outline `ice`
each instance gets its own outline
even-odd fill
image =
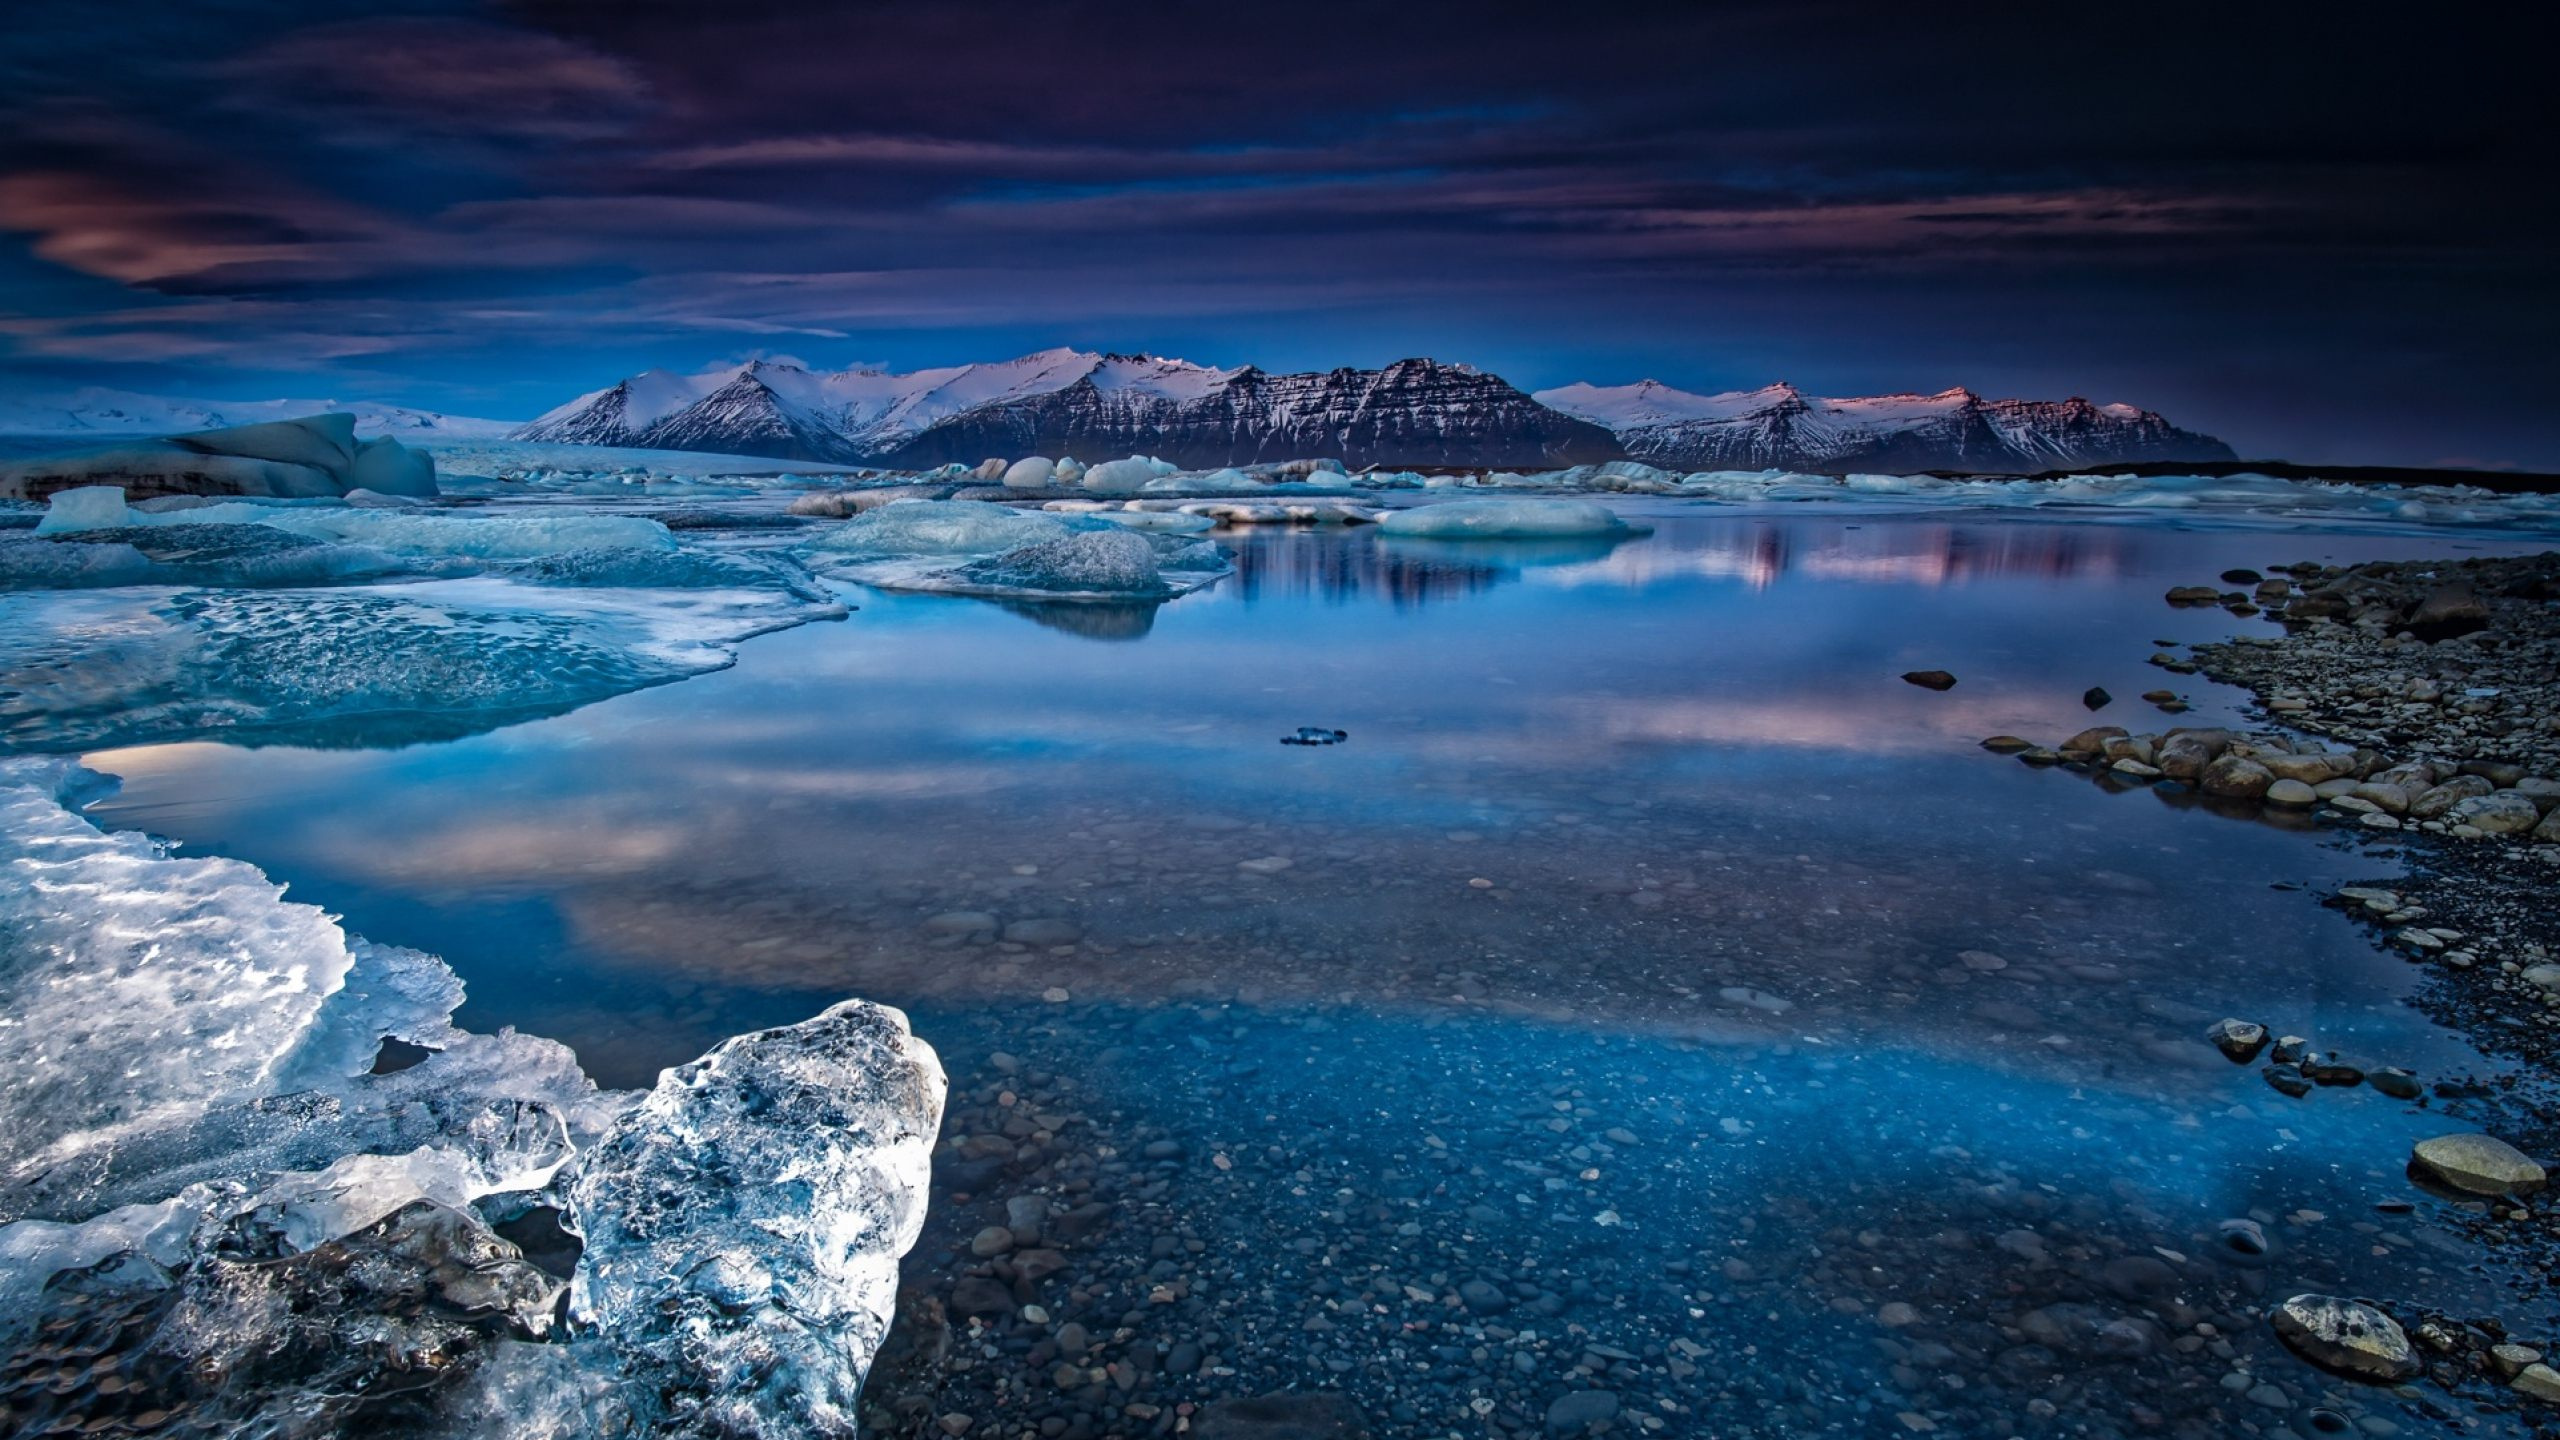
[[[695,1063],[670,1070],[609,1136],[580,1160],[566,1187],[568,1222],[587,1244],[570,1296],[572,1325],[612,1346],[664,1409],[654,1433],[679,1436],[796,1437],[855,1434],[854,1398],[894,1312],[898,1259],[918,1236],[944,1087],[938,1060],[894,1009],[848,1001],[803,1024],[732,1038]]]
[[[1085,489],[1106,493],[1135,493],[1157,478],[1177,473],[1177,467],[1146,457],[1133,456],[1125,459],[1105,462],[1084,470],[1080,483]]]
[[[106,484],[149,495],[189,494],[279,497],[338,497],[358,488],[395,495],[432,496],[437,493],[433,458],[384,436],[358,444],[352,414],[335,413],[200,432],[0,466],[0,495],[39,500],[64,490]]]
[[[1046,515],[978,501],[909,501],[894,502],[868,511],[825,534],[813,547],[829,555],[859,559],[989,554],[1065,534],[1066,527]]]
[[[895,1011],[849,1001],[806,1023],[736,1038],[641,1096],[597,1092],[562,1046],[510,1032],[476,1035],[451,1025],[462,987],[434,957],[364,942],[237,860],[175,856],[143,836],[102,834],[73,809],[105,782],[64,761],[0,760],[0,1071],[0,1114],[24,1139],[0,1180],[0,1342],[23,1345],[37,1331],[100,1362],[10,1399],[17,1430],[159,1429],[212,1434],[354,1434],[386,1424],[417,1435],[851,1435],[851,1404],[889,1320],[899,1256],[916,1238],[944,1091],[938,1061]],[[588,1244],[569,1283],[535,1265],[492,1227],[544,1204],[565,1210]],[[371,1073],[386,1035],[427,1049],[419,1064]],[[573,1284],[570,1333],[555,1319]]]
[[[1012,488],[1039,489],[1046,488],[1053,483],[1057,467],[1049,458],[1034,456],[1016,461],[1002,473],[1002,484]]]
[[[739,641],[779,627],[845,613],[840,605],[783,585],[683,590],[529,586],[495,576],[278,592],[229,590],[0,594],[0,750],[61,750],[190,738],[226,738],[238,743],[381,744],[465,735],[724,667]]]
[[[1637,529],[1603,505],[1588,501],[1556,499],[1457,500],[1388,513],[1379,521],[1381,531],[1392,535],[1455,538],[1561,537],[1625,534]]]
[[[37,528],[40,536],[161,525],[262,525],[326,543],[365,545],[381,551],[414,556],[514,560],[586,548],[673,548],[676,542],[665,526],[645,518],[585,513],[525,515],[461,514],[323,504],[266,504],[238,501],[147,511],[125,505],[121,491],[98,487],[58,495]]]
[[[995,593],[1008,592],[1141,598],[1166,596],[1173,593],[1160,574],[1155,550],[1142,536],[1116,529],[1068,535],[1028,545],[967,565],[956,572],[957,581]]]

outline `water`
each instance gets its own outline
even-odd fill
[[[2394,865],[2297,823],[2235,821],[1980,752],[1986,734],[2055,740],[2086,724],[2089,685],[2121,697],[2096,718],[2142,730],[2173,723],[2133,697],[2167,684],[2192,697],[2187,724],[2239,719],[2233,694],[2144,665],[2156,643],[2214,639],[2253,622],[2162,605],[2160,592],[2237,567],[2465,549],[2443,537],[1859,514],[1734,516],[1664,505],[1653,537],[1623,543],[1400,545],[1369,534],[1248,534],[1228,582],[1155,609],[1042,608],[856,592],[859,614],[750,642],[733,670],[473,738],[385,751],[149,747],[92,756],[126,785],[99,816],[254,862],[371,937],[441,953],[471,987],[461,1023],[561,1038],[606,1085],[632,1085],[738,1031],[802,1018],[847,993],[904,1006],[953,1072],[933,1227],[906,1270],[907,1316],[871,1387],[889,1429],[933,1434],[946,1413],[1010,1434],[1167,1433],[1190,1403],[1293,1387],[1341,1390],[1382,1434],[1540,1433],[1561,1396],[1607,1391],[1624,1428],[1715,1434],[2320,1429],[2333,1421],[2441,1428],[2416,1404],[2328,1379],[2285,1356],[2259,1317],[2267,1300],[2311,1288],[2527,1320],[2400,1168],[2411,1139],[2458,1126],[2358,1087],[2287,1100],[2201,1043],[2206,1023],[2231,1013],[2435,1080],[2486,1064],[2397,1002],[2410,978],[2312,893]],[[1018,1259],[969,1248],[1021,1194],[1110,1210],[1097,1231]],[[2254,1216],[2275,1250],[2236,1256],[2219,1226]],[[1281,746],[1303,724],[1347,730],[1338,746]],[[1899,681],[1917,667],[1957,673],[1946,694]]]

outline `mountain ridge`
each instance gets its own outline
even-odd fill
[[[910,469],[1036,454],[1153,454],[1189,468],[1327,456],[1357,467],[1547,468],[1628,458],[1674,469],[2025,473],[2099,463],[2234,460],[2230,446],[2130,404],[1986,398],[1966,388],[1865,397],[1814,397],[1787,383],[1706,396],[1648,380],[1625,386],[1570,385],[1529,393],[1472,366],[1417,357],[1375,368],[1279,373],[1251,365],[1223,368],[1154,355],[1054,348],[1008,360],[899,372],[879,368],[815,371],[791,362],[758,360],[682,375],[658,368],[580,396],[512,432],[520,440],[723,452]]]

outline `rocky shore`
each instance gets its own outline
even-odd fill
[[[2516,1069],[2486,1078],[2439,1078],[2422,1093],[2487,1134],[2455,1133],[2418,1146],[2411,1178],[2454,1201],[2441,1213],[2496,1255],[2521,1302],[2548,1312],[2560,1270],[2560,1221],[2530,1198],[2545,1185],[2542,1167],[2527,1157],[2560,1151],[2560,1112],[2551,1104],[2560,1070],[2560,906],[2551,901],[2560,837],[2560,553],[2539,556],[2225,572],[2222,585],[2171,589],[2170,605],[2212,605],[2281,623],[2282,635],[2242,637],[2151,657],[2162,669],[2247,687],[2268,724],[2264,730],[2091,727],[2047,748],[2002,735],[1984,744],[2033,764],[2072,767],[2111,787],[2151,786],[2235,815],[2332,827],[2402,862],[2407,873],[2340,888],[2324,899],[2370,927],[2378,943],[2429,971],[2412,1003],[2485,1054],[2515,1062]],[[2535,1344],[2497,1317],[2453,1318],[2412,1303],[2377,1305],[2303,1295],[2276,1310],[2271,1320],[2297,1354],[2336,1372],[2399,1381],[2428,1370],[2451,1389],[2477,1382],[2546,1402],[2560,1401],[2560,1379]],[[2268,1057],[2267,1081],[2289,1095],[2363,1080],[2417,1097],[2417,1082],[2397,1071],[2366,1073],[2296,1037],[2273,1038],[2248,1021],[2226,1020],[2209,1037],[2238,1063]],[[2166,690],[2144,697],[2173,714],[2185,705]]]

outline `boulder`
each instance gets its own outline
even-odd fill
[[[2356,767],[2356,757],[2351,753],[2340,752],[2307,755],[2262,753],[2252,757],[2280,779],[2299,781],[2306,785],[2315,786],[2332,779],[2350,775]]]
[[[2067,739],[2058,748],[2065,756],[2090,757],[2102,754],[2109,740],[2126,737],[2130,734],[2124,727],[2108,725],[2089,727]]]
[[[2455,582],[2434,589],[2410,610],[2401,627],[2425,640],[2434,641],[2452,638],[2484,629],[2492,619],[2490,609],[2467,582]]]
[[[2282,1302],[2269,1317],[2278,1335],[2292,1352],[2319,1368],[2344,1377],[2374,1383],[2395,1383],[2419,1374],[2423,1367],[2401,1327],[2384,1312],[2361,1301],[2304,1293]]]
[[[2312,786],[2296,779],[2285,778],[2276,780],[2265,790],[2264,799],[2268,804],[2291,808],[2306,808],[2317,804],[2321,797]]]
[[[2513,835],[2531,833],[2542,821],[2541,813],[2530,799],[2513,791],[2501,791],[2485,796],[2477,796],[2460,801],[2448,814],[2447,818],[2454,823],[2470,825],[2490,835]]]
[[[2226,730],[2180,730],[2169,732],[2159,743],[2156,763],[2169,778],[2192,782],[2197,780],[2208,765],[2223,754],[2236,737]]]
[[[2265,766],[2250,758],[2226,754],[2206,765],[2198,779],[2199,786],[2206,794],[2224,798],[2257,799],[2265,795],[2276,778]]]
[[[2418,1142],[2413,1151],[2410,1169],[2421,1177],[2466,1193],[2489,1196],[2524,1195],[2541,1190],[2547,1181],[2544,1167],[2503,1141],[2481,1133],[2457,1133]]]
[[[2463,801],[2492,794],[2495,788],[2485,779],[2477,776],[2458,776],[2421,792],[2411,800],[2407,812],[2412,818],[2423,820],[2442,818]]]

